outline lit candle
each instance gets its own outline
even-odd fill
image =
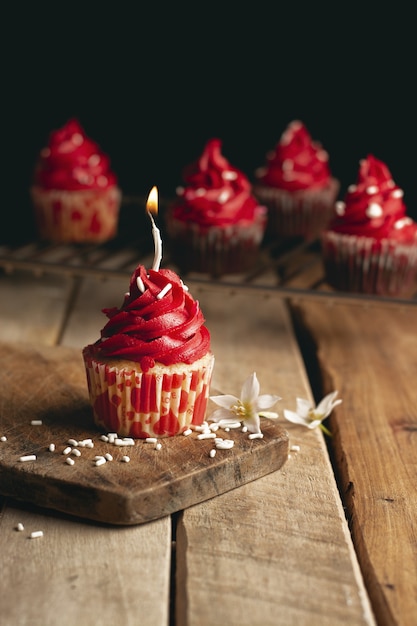
[[[154,253],[154,258],[153,262],[152,269],[158,271],[159,269],[162,257],[162,241],[159,230],[156,225],[152,214],[157,215],[158,211],[158,193],[157,188],[155,185],[150,191],[146,205],[146,209],[149,216],[151,220],[152,226],[152,232],[154,243],[155,252]]]

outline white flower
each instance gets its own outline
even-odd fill
[[[216,396],[210,396],[210,399],[221,407],[221,408],[214,411],[208,419],[214,422],[221,423],[222,426],[226,426],[228,422],[241,422],[247,429],[250,433],[261,433],[260,424],[260,416],[270,419],[277,419],[278,413],[263,411],[274,405],[277,401],[281,399],[279,396],[266,394],[259,396],[260,384],[254,371],[243,384],[240,398],[228,394]]]
[[[339,405],[342,401],[341,399],[335,400],[338,391],[335,391],[325,396],[316,407],[308,400],[299,398],[296,399],[296,412],[284,409],[284,417],[291,422],[313,429],[319,426],[329,435],[329,431],[323,426],[322,421],[328,417],[335,406]]]

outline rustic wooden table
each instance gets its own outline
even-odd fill
[[[411,626],[417,624],[417,466],[416,462],[417,396],[417,308],[324,301],[285,300],[272,294],[238,289],[212,290],[197,286],[193,290],[204,311],[211,332],[216,361],[213,386],[236,395],[248,374],[256,370],[263,392],[282,396],[278,409],[292,446],[298,447],[280,470],[178,513],[145,524],[117,527],[92,522],[0,497],[1,624],[5,626],[126,625],[298,625],[382,625]],[[0,275],[0,342],[27,342],[48,346],[64,346],[76,350],[96,339],[103,324],[102,308],[119,304],[127,282],[120,277],[105,279],[48,274],[37,276],[20,270]],[[321,380],[323,394],[336,388],[344,402],[334,410],[328,424],[333,433],[331,462],[322,432],[293,425],[282,419],[283,408],[294,408],[296,396],[312,398],[312,383]],[[30,541],[31,531],[43,530],[43,537]],[[301,354],[306,350],[310,355],[307,371]],[[318,359],[315,363],[310,341],[316,344]],[[302,330],[294,333],[293,318]],[[20,522],[25,531],[15,530]]]

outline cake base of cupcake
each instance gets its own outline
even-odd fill
[[[45,240],[58,243],[98,243],[108,241],[116,236],[121,199],[121,192],[119,188],[113,187],[102,189],[71,191],[47,190],[34,186],[31,190],[31,196],[34,208],[37,227],[40,237]]]
[[[138,363],[132,361],[115,359],[97,359],[92,355],[90,347],[86,347],[83,351],[90,401],[93,408],[94,423],[105,432],[113,432],[123,437],[141,438],[174,436],[183,432],[193,425],[201,425],[205,418],[214,363],[214,356],[210,353],[190,365],[182,363],[169,366],[157,363],[147,371],[143,371]]]
[[[186,274],[190,272],[207,273],[213,278],[219,278],[226,274],[245,273],[254,267],[259,258],[261,245],[265,230],[266,210],[261,206],[255,220],[251,222],[225,226],[211,226],[204,229],[198,225],[177,220],[171,216],[167,216],[166,224],[172,261],[178,266],[181,274]]]
[[[409,297],[417,291],[417,246],[388,240],[378,241],[369,237],[360,237],[353,235],[347,235],[328,231],[322,234],[321,243],[326,282],[336,290],[383,296],[404,297]]]
[[[268,219],[266,229],[266,237],[275,237],[288,238],[301,237],[309,242],[316,239],[327,225],[334,215],[334,206],[340,187],[340,182],[333,178],[325,187],[318,189],[294,191],[292,192],[263,185],[255,184],[253,190],[254,194],[262,204],[268,208]]]

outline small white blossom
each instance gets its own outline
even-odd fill
[[[246,427],[248,432],[253,433],[261,433],[260,424],[260,416],[269,419],[275,419],[279,416],[276,412],[263,411],[272,407],[277,401],[281,399],[279,396],[267,394],[259,395],[260,385],[255,372],[247,378],[242,387],[240,398],[227,394],[216,396],[210,396],[210,399],[221,407],[213,412],[208,420],[219,423],[224,428],[229,421],[234,423],[238,420]]]
[[[308,400],[299,398],[296,399],[296,412],[284,409],[284,416],[287,420],[296,424],[302,425],[308,428],[313,429],[319,426],[326,432],[329,434],[328,430],[322,425],[322,421],[328,417],[335,406],[339,405],[342,401],[341,399],[335,400],[335,399],[339,391],[335,391],[325,396],[316,407]]]

